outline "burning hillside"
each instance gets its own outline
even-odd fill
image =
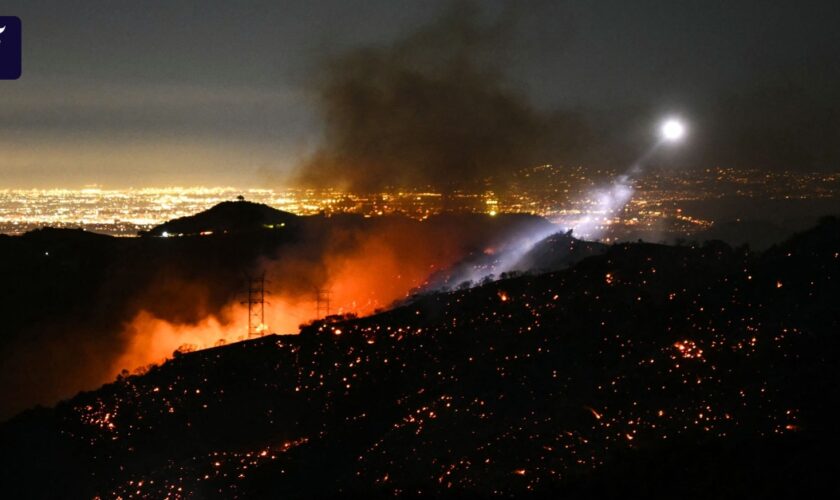
[[[34,403],[49,403],[111,380],[124,369],[131,371],[162,361],[178,348],[206,348],[248,337],[246,295],[248,276],[265,274],[269,291],[264,321],[273,333],[297,333],[300,325],[327,314],[368,314],[405,298],[415,289],[425,286],[430,276],[471,255],[501,244],[520,233],[551,227],[543,218],[518,215],[487,216],[464,214],[444,214],[422,221],[396,216],[369,218],[348,215],[299,217],[249,202],[229,202],[192,217],[166,223],[142,238],[118,239],[78,231],[42,230],[0,240],[1,271],[8,280],[22,285],[3,290],[0,311],[8,321],[0,345],[0,388],[6,396],[0,416],[6,417]],[[318,310],[318,291],[329,293],[329,306]]]
[[[141,376],[131,376],[48,409],[29,412],[0,427],[0,448],[7,464],[3,479],[25,496],[50,496],[54,484],[77,496],[335,498],[350,496],[485,497],[538,496],[598,497],[636,494],[660,497],[773,496],[835,487],[833,411],[840,399],[836,378],[840,246],[838,220],[828,218],[818,227],[758,256],[720,244],[685,247],[638,244],[617,245],[564,271],[497,281],[478,288],[425,296],[411,304],[365,318],[314,323],[297,336],[274,336],[179,356]]]

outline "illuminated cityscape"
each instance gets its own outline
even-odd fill
[[[600,180],[613,176],[611,172],[590,173],[585,169],[544,165],[518,172],[514,182],[503,192],[490,190],[444,194],[430,190],[390,191],[366,195],[327,189],[255,189],[186,187],[119,189],[92,187],[80,189],[62,189],[0,190],[0,233],[19,234],[44,226],[74,228],[118,236],[132,236],[168,220],[193,214],[242,195],[248,200],[299,215],[350,213],[372,216],[399,214],[420,219],[443,212],[508,213],[533,213],[565,227],[585,215],[604,216],[603,226],[612,226],[612,238],[636,234],[643,235],[646,228],[689,236],[712,226],[716,220],[692,209],[699,203],[729,198],[774,200],[840,200],[840,173],[813,173],[723,169],[657,171],[635,183],[635,193],[628,205],[617,214],[598,214],[595,201],[588,193]]]

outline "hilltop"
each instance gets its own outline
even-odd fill
[[[148,235],[158,236],[169,235],[191,235],[219,233],[235,233],[291,226],[297,222],[299,217],[291,213],[275,209],[267,205],[240,200],[222,202],[200,213],[171,220],[157,226],[148,231]]]
[[[514,497],[735,497],[765,498],[835,492],[837,434],[833,417],[839,399],[837,373],[840,279],[840,222],[828,217],[815,228],[757,255],[719,243],[677,247],[639,243],[615,245],[562,271],[504,279],[475,288],[425,296],[396,309],[365,318],[335,317],[309,325],[297,336],[275,336],[182,355],[142,375],[128,377],[50,408],[27,412],[0,427],[4,482],[27,497],[51,496],[236,497],[328,498],[398,496],[469,498]]]
[[[564,233],[560,232],[551,235],[536,243],[517,263],[513,268],[525,271],[531,270],[552,271],[566,268],[587,257],[604,253],[608,250],[608,246],[599,242],[587,241],[574,238],[570,232]]]

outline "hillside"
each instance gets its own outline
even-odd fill
[[[182,227],[184,237],[115,238],[84,231],[46,228],[18,236],[0,236],[0,282],[9,285],[0,288],[0,317],[4,318],[0,340],[0,422],[37,403],[51,405],[82,390],[98,387],[124,369],[156,362],[184,342],[175,340],[148,360],[122,367],[113,366],[132,340],[128,327],[141,312],[178,328],[192,326],[210,317],[223,318],[230,306],[238,306],[245,296],[246,276],[265,271],[275,303],[303,301],[297,317],[275,327],[284,332],[296,331],[298,325],[314,316],[313,291],[328,282],[344,290],[345,303],[363,297],[382,308],[405,296],[410,289],[421,284],[432,270],[445,268],[464,255],[478,253],[524,232],[542,231],[551,224],[539,217],[522,215],[440,214],[423,221],[397,216],[372,217],[349,215],[299,217],[284,226],[246,230],[233,232],[199,236]],[[282,212],[246,202],[236,202],[196,214],[194,228],[203,230],[222,218],[212,214],[254,210],[268,216],[254,219],[261,224],[272,217],[285,217]],[[368,280],[361,279],[374,266],[378,272]],[[152,332],[135,330],[138,335],[152,336]],[[334,296],[334,306],[340,305],[341,295]]]
[[[263,204],[244,201],[222,202],[200,213],[175,219],[159,225],[149,230],[148,234],[153,236],[174,235],[197,235],[201,233],[238,233],[263,229],[269,229],[290,227],[298,221],[299,217],[291,213],[278,210]]]
[[[276,336],[183,355],[140,376],[130,376],[47,409],[30,410],[0,427],[3,484],[12,485],[12,496],[43,497],[72,496],[337,498],[390,496],[443,497],[625,497],[639,495],[682,498],[807,496],[827,487],[836,493],[836,432],[832,414],[839,401],[837,373],[840,279],[840,222],[828,217],[819,226],[761,254],[750,254],[719,243],[680,247],[645,244],[618,244],[563,271],[498,281],[478,288],[428,296],[391,311],[361,319],[332,318],[305,328],[299,336]]]
[[[607,245],[601,243],[576,239],[569,233],[557,233],[547,237],[536,244],[512,267],[524,271],[531,270],[554,271],[566,268],[587,257],[607,252]]]

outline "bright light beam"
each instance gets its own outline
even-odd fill
[[[572,229],[574,236],[586,240],[598,240],[602,236],[632,198],[634,190],[633,181],[644,174],[646,163],[667,143],[676,143],[681,141],[687,133],[687,126],[678,118],[668,118],[659,125],[660,139],[655,143],[623,174],[618,176],[609,184],[590,191],[586,196],[586,201],[589,205],[584,213],[572,220],[552,220],[565,229]],[[511,271],[524,255],[545,238],[558,232],[555,226],[533,234],[519,235],[513,238],[500,253],[497,262],[491,270],[468,267],[457,268],[453,270],[450,282],[457,283],[464,281],[478,282],[487,276],[499,272]]]
[[[577,236],[586,239],[598,239],[607,229],[612,220],[617,217],[620,212],[632,198],[633,190],[633,179],[641,176],[644,172],[646,164],[655,153],[667,143],[676,143],[681,141],[687,133],[687,127],[682,121],[674,116],[663,121],[659,128],[660,139],[622,175],[618,176],[609,186],[602,187],[589,193],[588,198],[595,200],[588,213],[578,220],[566,222]]]
[[[674,118],[665,120],[660,128],[660,132],[663,139],[670,142],[678,142],[685,136],[686,128],[682,122]]]

